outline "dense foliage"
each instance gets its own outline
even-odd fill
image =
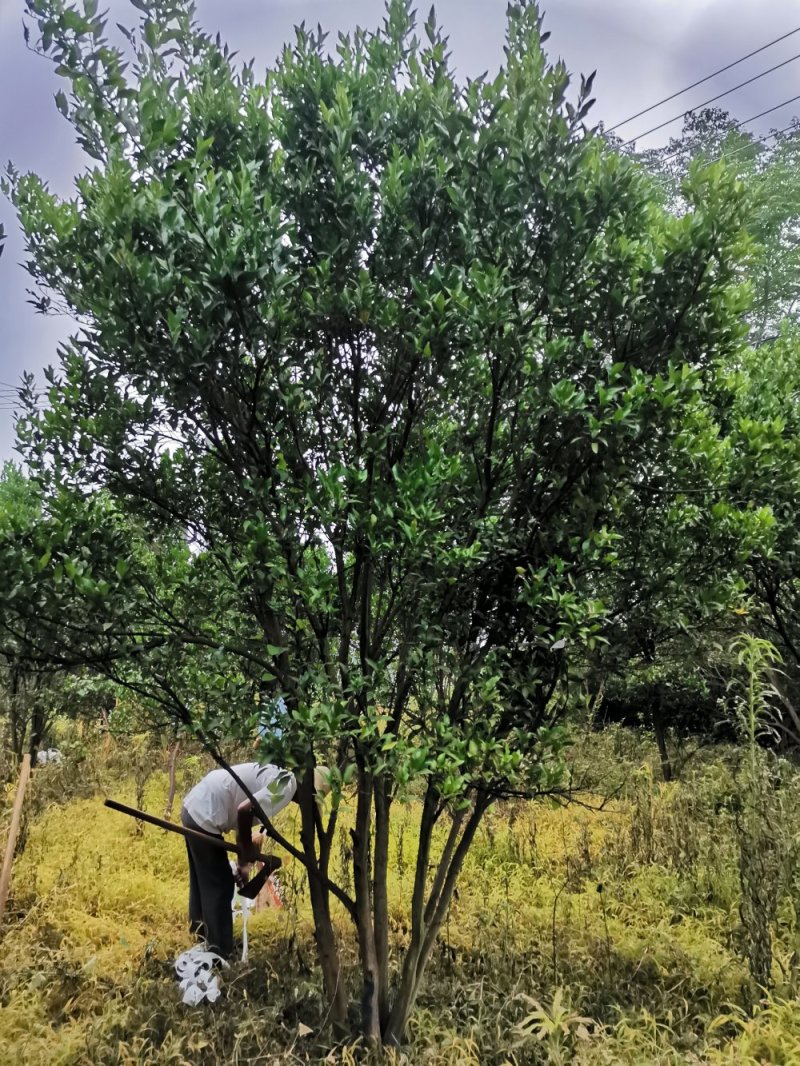
[[[0,552],[3,558],[6,609],[0,617],[0,752],[7,747],[18,762],[25,750],[35,759],[38,747],[47,745],[50,725],[57,715],[66,713],[72,716],[98,717],[114,703],[110,686],[89,669],[85,649],[96,652],[95,628],[87,614],[87,604],[71,584],[66,591],[49,567],[53,552],[61,556],[56,514],[44,515],[42,494],[14,463],[6,463],[0,473]],[[57,617],[51,609],[57,601],[63,609]],[[0,757],[0,780],[5,776],[4,758]],[[70,515],[74,520],[75,508],[70,506]]]
[[[671,687],[685,685],[686,673],[679,661],[694,661],[701,671],[697,679],[707,692],[720,686],[714,644],[725,643],[742,624],[776,642],[785,662],[781,671],[772,673],[780,707],[773,719],[785,745],[794,746],[800,736],[800,719],[797,715],[799,648],[796,624],[800,574],[795,503],[800,489],[800,462],[797,407],[800,381],[800,345],[796,323],[800,270],[797,239],[800,222],[800,198],[796,162],[798,147],[795,124],[770,138],[759,139],[717,109],[687,115],[684,131],[661,149],[644,152],[637,158],[654,176],[667,205],[679,214],[687,208],[685,185],[698,165],[723,163],[748,190],[750,207],[746,224],[752,241],[744,272],[753,299],[747,314],[749,346],[721,367],[721,386],[710,395],[714,423],[724,434],[728,460],[718,472],[727,484],[726,501],[746,501],[769,510],[772,533],[766,543],[746,546],[737,558],[731,555],[727,576],[741,580],[748,604],[737,606],[738,617],[706,612],[705,617],[662,618],[659,626],[649,616],[650,646],[636,648],[632,687],[625,696],[625,678],[620,686],[630,714],[638,702],[640,718],[669,695],[663,690],[641,703],[634,690],[639,667],[670,679]],[[718,729],[722,715],[708,714],[695,719],[696,732]],[[702,551],[685,557],[701,569],[707,558]],[[662,514],[652,523],[655,537],[667,528]],[[625,645],[612,641],[616,661],[623,657]]]
[[[136,0],[141,24],[112,45],[92,0],[81,10],[60,0],[27,0],[36,47],[67,81],[56,102],[97,164],[79,177],[74,198],[60,201],[37,176],[9,173],[7,186],[20,215],[41,308],[64,307],[81,324],[49,374],[48,408],[39,412],[30,381],[20,443],[42,498],[41,518],[0,530],[0,559],[10,577],[0,603],[10,653],[72,669],[89,664],[191,732],[224,764],[226,746],[269,719],[261,754],[297,769],[333,764],[334,803],[323,819],[306,775],[299,843],[269,830],[306,868],[319,955],[333,1023],[345,1027],[348,1007],[332,915],[334,898],[356,924],[362,979],[360,1028],[370,1042],[403,1040],[423,976],[480,822],[497,799],[560,793],[571,680],[599,677],[630,655],[651,661],[662,643],[739,611],[757,560],[771,565],[783,528],[763,484],[789,494],[794,474],[783,414],[747,408],[755,394],[746,347],[752,189],[722,164],[690,167],[676,207],[653,179],[586,126],[592,78],[569,100],[567,72],[545,60],[539,12],[529,3],[509,7],[505,65],[495,78],[459,83],[432,17],[417,38],[408,4],[391,0],[382,29],[341,38],[331,54],[322,35],[302,30],[263,81],[200,31],[182,2]],[[422,798],[408,941],[394,965],[390,956],[388,877],[393,804],[412,793]],[[331,862],[342,793],[356,788],[352,878],[336,874]]]

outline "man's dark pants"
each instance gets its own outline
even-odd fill
[[[186,837],[190,883],[189,898],[189,922],[191,931],[205,939],[210,949],[228,959],[233,953],[233,935],[232,902],[234,890],[234,877],[226,851],[212,844],[206,844],[196,839]],[[184,827],[202,832],[213,839],[222,839],[221,835],[208,833],[196,824],[184,808],[181,813],[181,820]]]

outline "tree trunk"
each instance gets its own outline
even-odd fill
[[[339,1036],[348,1035],[347,1020],[347,1005],[346,992],[341,980],[341,970],[335,935],[330,917],[329,898],[327,890],[319,881],[312,877],[309,881],[309,891],[314,921],[314,931],[325,993],[330,1005],[330,1016],[334,1031]]]
[[[179,751],[179,741],[176,740],[171,750],[169,762],[169,785],[167,798],[164,813],[164,819],[171,820],[174,802],[176,790],[176,764]]]
[[[389,932],[388,899],[389,835],[389,815],[391,800],[389,793],[389,783],[381,775],[376,782],[374,795],[375,809],[375,848],[373,878],[373,900],[375,943],[377,958],[379,989],[379,1011],[381,1032],[386,1028],[389,1016]]]
[[[12,748],[17,761],[21,761],[23,756],[26,727],[24,718],[20,711],[20,693],[19,678],[16,669],[12,668],[9,698],[9,716],[11,728],[11,734]]]
[[[370,828],[373,793],[373,781],[371,775],[359,766],[359,784],[355,827],[352,831],[354,876],[356,904],[356,922],[363,983],[361,1007],[361,1024],[362,1034],[369,1046],[377,1046],[380,1042],[380,985],[378,959],[372,915],[370,844]]]
[[[403,963],[400,982],[383,1035],[384,1043],[399,1045],[404,1037],[406,1025],[416,994],[416,975],[424,928],[425,892],[432,836],[437,814],[438,793],[433,784],[429,782],[424,799],[420,826],[411,911],[411,938]]]
[[[669,783],[673,778],[673,770],[666,742],[666,731],[664,723],[660,696],[657,696],[652,711],[652,721],[655,738],[659,753],[663,780]]]
[[[37,695],[34,699],[34,703],[31,718],[31,732],[29,749],[32,763],[36,766],[36,759],[37,753],[42,743],[45,727],[45,713],[43,707],[41,695]]]
[[[347,1000],[341,977],[341,970],[336,939],[331,919],[329,889],[316,877],[311,874],[308,878],[309,893],[314,923],[314,933],[325,993],[330,1005],[330,1017],[335,1033],[340,1036],[347,1036]],[[320,840],[320,855],[318,860],[315,843],[316,837],[315,799],[312,773],[306,775],[300,800],[301,814],[301,839],[307,864],[312,868],[327,870],[330,847],[330,840]]]
[[[432,892],[424,913],[420,911],[418,917],[419,926],[416,931],[412,925],[412,942],[404,960],[400,983],[384,1034],[384,1044],[401,1045],[422,983],[422,979],[437,936],[442,927],[453,892],[466,857],[484,814],[491,804],[490,799],[480,795],[469,816],[458,846],[452,846],[452,830],[434,878],[434,885],[441,885],[437,899]],[[441,875],[443,862],[445,866],[445,873]]]

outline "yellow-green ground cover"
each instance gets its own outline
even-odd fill
[[[428,1064],[617,1063],[800,1063],[800,1003],[795,1001],[795,912],[784,900],[775,931],[775,991],[760,1003],[749,988],[738,913],[738,875],[732,820],[725,803],[733,783],[725,767],[711,763],[675,786],[658,785],[647,767],[633,771],[624,795],[600,811],[535,804],[505,806],[492,813],[468,861],[403,1052],[388,1052],[385,1061]],[[250,918],[250,960],[225,974],[223,995],[214,1005],[183,1006],[173,971],[174,957],[191,943],[185,928],[186,880],[184,844],[177,836],[133,822],[101,806],[105,793],[162,814],[167,790],[166,755],[109,743],[74,749],[64,765],[36,771],[0,949],[0,1063],[33,1064],[352,1063],[370,1061],[360,1048],[334,1048],[325,1024],[302,871],[288,861],[282,873],[286,906]],[[411,803],[399,811],[392,847],[391,917],[394,942],[404,944],[415,848],[416,807]],[[178,782],[181,792],[205,771],[200,757],[182,761]],[[339,923],[344,957],[356,979],[354,938],[343,916]],[[347,833],[341,829],[336,874],[348,876]],[[13,790],[3,800],[2,840]],[[289,810],[282,815],[282,829],[296,831]]]

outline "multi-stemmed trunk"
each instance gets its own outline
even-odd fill
[[[460,872],[483,816],[493,801],[491,794],[478,792],[455,811],[444,800],[434,782],[428,782],[422,806],[411,909],[411,938],[395,985],[392,989],[389,962],[388,884],[390,825],[392,803],[391,780],[386,774],[372,774],[363,759],[358,760],[356,820],[352,831],[354,896],[330,879],[330,862],[338,812],[336,805],[325,824],[313,790],[313,765],[309,766],[300,790],[301,846],[300,851],[264,818],[267,834],[306,866],[317,950],[328,1007],[327,1016],[338,1036],[348,1035],[348,1001],[331,910],[331,897],[339,899],[355,926],[358,939],[362,985],[360,1035],[372,1046],[401,1044],[424,977],[425,970],[448,910]],[[439,858],[433,858],[434,832],[442,816],[451,819]],[[258,804],[226,760],[210,745],[216,761],[233,776],[258,809]]]
[[[382,775],[371,775],[362,764],[359,768],[356,820],[352,831],[355,898],[351,914],[357,931],[362,983],[361,1006],[361,1034],[368,1044],[400,1044],[404,1039],[409,1019],[422,984],[425,969],[444,921],[461,868],[481,820],[491,801],[479,795],[468,809],[453,814],[443,851],[433,863],[433,877],[429,884],[435,826],[446,810],[436,788],[430,784],[426,792],[421,818],[411,915],[411,939],[394,989],[390,988],[388,898],[389,841],[391,802],[389,783]],[[345,1004],[342,999],[334,934],[328,905],[315,905],[315,896],[322,886],[311,877],[316,935],[324,981],[333,1019],[344,1019]]]
[[[437,791],[429,785],[425,798],[420,828],[420,837],[416,865],[411,917],[411,940],[405,956],[390,1012],[382,1031],[383,1041],[387,1044],[399,1044],[404,1040],[409,1019],[423,982],[425,969],[446,915],[463,864],[481,820],[492,800],[478,795],[470,808],[454,814],[443,850],[434,867],[433,881],[426,893],[428,870],[430,865],[434,826],[442,812]]]

